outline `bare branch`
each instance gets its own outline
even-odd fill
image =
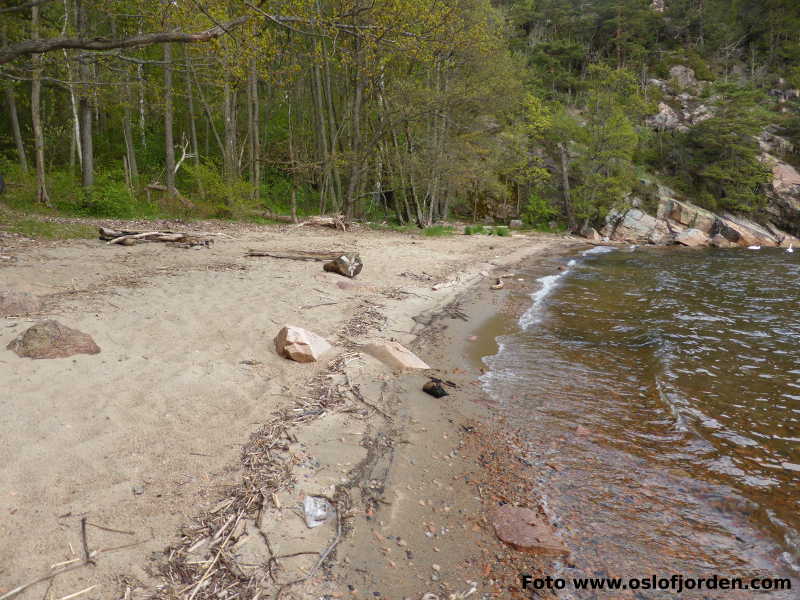
[[[53,0],[32,0],[24,4],[8,7],[0,8],[0,13],[5,13],[25,10],[47,3]]]
[[[190,43],[205,42],[219,37],[240,26],[249,20],[249,16],[245,15],[218,26],[196,33],[187,33],[176,31],[143,34],[121,39],[114,39],[100,38],[88,39],[61,37],[29,40],[8,46],[0,50],[0,64],[5,64],[20,56],[34,54],[40,54],[60,49],[79,49],[99,51],[121,48],[132,48],[167,42],[182,43]]]

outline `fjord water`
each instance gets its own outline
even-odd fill
[[[542,278],[530,273],[532,298],[514,333],[499,337],[500,352],[484,359],[490,369],[483,379],[485,387],[516,427],[525,432],[530,442],[525,459],[541,483],[542,496],[573,551],[573,562],[563,567],[590,575],[635,577],[656,574],[792,577],[796,587],[800,559],[800,254],[781,251],[642,249],[610,250],[598,249],[562,263],[568,268]],[[800,598],[798,589],[769,596],[775,598]]]

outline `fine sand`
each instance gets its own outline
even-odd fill
[[[126,247],[95,241],[38,243],[0,237],[1,252],[16,259],[0,265],[0,288],[32,292],[45,300],[43,314],[0,319],[0,595],[52,571],[51,566],[68,561],[81,562],[86,539],[89,551],[120,549],[98,553],[95,563],[30,587],[17,598],[59,598],[91,587],[81,598],[146,597],[160,582],[157,560],[179,537],[180,528],[224,498],[228,487],[241,479],[240,454],[250,435],[276,411],[303,397],[312,378],[346,348],[344,376],[360,385],[372,408],[356,419],[353,411],[329,414],[295,431],[291,462],[298,465],[296,485],[275,498],[275,522],[272,552],[283,555],[309,547],[318,553],[328,546],[332,531],[308,534],[292,510],[305,493],[329,492],[348,481],[356,516],[334,554],[342,568],[386,546],[392,529],[432,540],[416,520],[411,503],[447,501],[461,515],[479,512],[478,500],[432,475],[471,468],[451,442],[460,423],[447,417],[447,407],[420,393],[422,375],[395,375],[352,345],[367,339],[394,339],[414,347],[425,360],[446,363],[445,356],[463,356],[462,349],[450,346],[428,356],[418,335],[442,331],[434,316],[451,302],[470,285],[492,283],[500,269],[543,251],[576,243],[553,236],[516,235],[512,237],[460,236],[437,238],[365,230],[345,233],[321,228],[229,226],[206,224],[167,227],[222,232],[211,249],[184,249],[156,243]],[[103,352],[45,361],[19,358],[5,346],[31,324],[48,317],[91,335]],[[283,324],[299,325],[328,338],[337,348],[321,363],[299,364],[277,357],[272,339]],[[319,262],[244,257],[247,249],[358,251],[366,266],[355,282],[323,271]],[[398,592],[416,597],[426,586],[407,578],[384,582],[384,589],[354,592],[347,580],[358,568],[287,590],[298,597],[320,597],[318,585],[336,595],[403,597]],[[426,462],[397,464],[393,452],[378,452],[365,440],[390,439],[383,447],[412,447]],[[448,377],[464,386],[475,385],[476,365],[459,372],[450,362]],[[290,582],[293,568],[300,576],[314,567],[311,560],[282,566]],[[382,498],[364,493],[381,472]],[[424,558],[430,562],[444,549],[431,545]],[[298,456],[315,459],[305,472]],[[420,481],[441,491],[414,490]],[[384,568],[400,568],[399,560],[386,559]],[[365,545],[364,531],[373,536],[374,545]],[[89,524],[84,537],[79,524],[84,517]]]

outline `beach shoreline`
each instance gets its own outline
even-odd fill
[[[294,481],[274,494],[261,495],[261,506],[238,507],[237,530],[209,531],[229,534],[231,561],[259,565],[263,527],[275,557],[304,551],[303,556],[270,563],[270,580],[285,597],[310,597],[315,587],[344,585],[331,565],[357,561],[358,517],[372,511],[376,523],[387,499],[368,491],[378,472],[402,482],[419,478],[419,468],[406,462],[407,474],[394,473],[379,445],[409,448],[433,439],[449,445],[455,438],[446,432],[465,424],[439,410],[445,405],[421,392],[422,375],[397,375],[357,349],[360,343],[374,338],[393,339],[411,347],[443,373],[446,361],[429,357],[425,339],[444,318],[458,317],[452,302],[469,288],[488,287],[503,269],[543,252],[580,244],[579,240],[537,235],[500,239],[474,235],[437,239],[369,231],[343,234],[326,230],[247,226],[222,231],[236,239],[218,241],[213,252],[176,250],[159,245],[108,248],[99,241],[9,245],[18,260],[3,269],[4,285],[44,297],[45,313],[24,319],[8,319],[1,341],[3,347],[29,323],[50,316],[93,335],[104,352],[96,356],[33,362],[4,351],[0,359],[12,400],[3,407],[10,418],[4,447],[3,537],[13,542],[2,550],[1,593],[52,572],[51,565],[83,566],[80,549],[87,537],[96,565],[70,570],[15,596],[26,599],[47,592],[59,597],[95,586],[84,597],[94,598],[167,596],[192,585],[190,572],[170,582],[164,558],[179,553],[188,536],[218,524],[208,515],[224,516],[231,507],[214,510],[249,474],[242,462],[242,444],[253,443],[270,415],[293,410],[322,390],[336,399],[322,417],[290,427],[291,439],[282,450]],[[242,258],[246,248],[261,245],[285,248],[348,248],[360,252],[367,266],[355,282],[317,271],[318,263]],[[318,365],[300,365],[275,357],[271,337],[283,323],[299,324],[337,341],[338,354]],[[344,485],[356,502],[339,518],[340,540],[317,568],[315,559],[329,546],[331,525],[308,531],[294,510],[304,495],[332,493]],[[453,396],[462,405],[462,392],[476,373],[463,373],[464,383]],[[210,559],[192,547],[201,574]],[[207,597],[210,575],[199,586],[194,597]],[[313,576],[299,584],[284,586],[309,571]],[[81,520],[89,522],[88,536],[81,536]],[[237,575],[243,580],[256,578],[255,570]],[[445,346],[442,357],[459,354]],[[424,455],[440,456],[432,445]],[[402,515],[399,502],[390,511]]]

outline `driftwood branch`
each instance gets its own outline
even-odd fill
[[[214,241],[209,239],[204,239],[206,234],[195,234],[167,231],[153,231],[147,232],[125,231],[126,230],[119,231],[103,227],[99,227],[99,239],[106,241],[108,245],[116,244],[127,245],[132,245],[141,242],[165,242],[182,244],[188,247],[195,246],[210,246]]]
[[[311,226],[328,227],[343,231],[347,231],[347,223],[343,215],[329,216],[312,216],[307,218],[299,223],[295,223],[292,216],[275,214],[267,212],[263,214],[264,218],[284,223],[289,223],[294,224],[298,227],[307,226]]]
[[[283,259],[300,260],[329,261],[334,260],[344,255],[348,254],[348,251],[321,252],[307,251],[270,251],[250,249],[245,256],[252,257],[267,257]]]

